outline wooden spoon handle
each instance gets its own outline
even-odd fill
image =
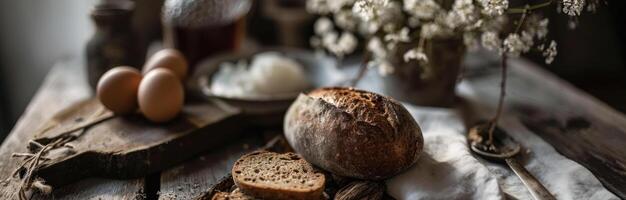
[[[528,189],[532,196],[537,200],[554,200],[556,199],[541,183],[514,158],[507,158],[505,160],[508,165],[521,180]]]

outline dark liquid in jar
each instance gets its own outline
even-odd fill
[[[169,40],[171,47],[178,49],[185,55],[189,63],[190,71],[191,72],[195,71],[195,66],[205,59],[210,57],[219,53],[229,52],[238,50],[240,44],[244,33],[243,26],[244,20],[240,19],[228,24],[220,25],[211,25],[196,27],[172,26]]]

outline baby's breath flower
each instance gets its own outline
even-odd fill
[[[491,31],[500,32],[504,26],[506,26],[509,22],[508,16],[506,15],[501,15],[499,16],[498,16],[484,20],[480,27],[481,30],[484,31]]]
[[[565,13],[571,16],[579,16],[584,7],[585,1],[586,0],[562,0],[562,6],[563,4],[562,11]]]
[[[333,24],[331,20],[325,17],[320,17],[322,18],[317,19],[314,25],[314,32],[319,35],[329,32],[333,30]]]
[[[551,64],[554,60],[557,54],[557,45],[555,41],[553,40],[552,40],[549,46],[544,50],[543,55],[545,58],[545,63],[547,64]]]
[[[383,27],[382,29],[385,34],[392,34],[392,33],[396,32],[397,28],[396,24],[392,23],[384,23]]]
[[[371,60],[367,62],[367,67],[370,68],[376,68],[379,74],[384,76],[387,75],[392,74],[395,70],[394,66],[390,63],[386,57],[377,57],[375,54]]]
[[[307,0],[306,7],[307,11],[312,13],[321,14],[328,14],[330,11],[329,6],[328,8],[327,0]]]
[[[455,11],[452,11],[448,12],[445,18],[444,23],[446,26],[452,29],[454,29],[460,26],[464,23],[464,16],[460,13]]]
[[[373,37],[373,38],[369,40],[369,42],[367,46],[367,49],[375,56],[373,57],[384,58],[387,56],[387,51],[384,46],[381,40],[377,37]]]
[[[380,59],[382,60],[377,60],[373,63],[377,64],[378,68],[378,70],[379,74],[384,75],[382,76],[392,74],[395,70],[394,66],[389,62],[386,60]]]
[[[420,19],[416,17],[414,17],[413,16],[408,18],[408,22],[407,23],[409,27],[414,28],[415,28],[421,25]]]
[[[353,13],[355,13],[355,15],[360,17],[364,21],[370,21],[380,16],[381,12],[388,3],[388,0],[357,0],[353,7],[352,8]]]
[[[386,0],[358,0],[352,8],[353,15],[359,19],[363,22],[364,27],[358,27],[367,34],[372,34],[378,31],[382,28],[385,28],[386,31],[391,30],[395,30],[397,26],[401,26],[397,24],[403,22],[403,17],[401,5],[398,2]]]
[[[475,23],[469,25],[464,28],[465,31],[470,32],[483,26],[483,24],[484,20],[482,19],[478,19],[480,20],[476,20],[476,22],[473,22]]]
[[[549,20],[547,18],[540,20],[538,26],[536,32],[537,30],[536,34],[539,39],[542,39],[546,37],[548,33],[548,27]]]
[[[327,1],[328,9],[332,12],[334,13],[342,10],[344,7],[352,5],[355,1],[356,0],[325,0]]]
[[[501,45],[501,41],[496,32],[491,31],[487,31],[482,33],[481,38],[482,46],[491,51],[496,51],[500,49]]]
[[[358,41],[354,34],[360,34],[369,40],[365,47],[371,53],[372,58],[367,65],[371,67],[376,67],[382,75],[393,73],[395,69],[390,59],[394,59],[400,55],[405,62],[416,59],[424,69],[422,75],[427,76],[434,71],[428,65],[428,58],[424,51],[423,42],[418,46],[407,51],[400,51],[398,47],[401,43],[410,44],[416,44],[418,39],[427,40],[432,39],[463,38],[463,43],[469,51],[475,50],[479,45],[489,50],[507,54],[513,56],[517,56],[537,47],[545,58],[546,63],[552,63],[556,54],[556,42],[533,45],[537,40],[544,41],[548,34],[548,27],[549,21],[541,16],[530,13],[521,29],[512,34],[506,35],[509,30],[505,29],[509,23],[507,12],[511,0],[329,0],[307,0],[307,11],[324,16],[317,20],[314,26],[315,35],[310,40],[312,46],[342,58],[356,49]],[[571,16],[578,16],[584,8],[593,10],[600,0],[556,0],[558,11]],[[570,16],[570,25],[575,25],[576,18]]]
[[[404,10],[411,15],[419,19],[430,19],[434,18],[435,14],[441,10],[440,6],[433,0],[404,0],[403,5]]]
[[[409,42],[411,39],[408,34],[409,34],[409,29],[406,27],[405,27],[400,30],[395,32],[389,33],[384,36],[384,41],[387,42],[386,48],[389,49],[395,49],[398,43],[403,42]]]
[[[524,31],[533,36],[535,36],[539,39],[540,39],[544,38],[547,34],[548,30],[547,27],[548,23],[548,19],[545,19],[536,14],[532,14],[534,15],[529,15],[526,19],[523,27]]]
[[[517,57],[518,56],[522,53],[527,52],[530,48],[531,45],[527,44],[522,38],[519,34],[513,33],[507,36],[503,43],[505,51],[511,56]]]
[[[426,39],[431,39],[437,36],[442,35],[444,31],[442,27],[437,23],[429,23],[422,25],[420,36]]]
[[[337,43],[336,55],[337,53],[341,56],[351,53],[354,51],[358,43],[356,38],[352,33],[348,32],[343,32]]]
[[[421,63],[426,63],[428,62],[428,58],[425,53],[424,53],[422,48],[413,48],[405,53],[403,56],[403,58],[405,62],[409,62],[411,60],[416,60]]]
[[[405,21],[405,16],[402,12],[402,5],[398,2],[394,1],[386,4],[380,12],[379,15],[379,23],[385,24],[387,26],[393,27],[394,31],[400,27],[402,27],[406,26],[402,23]]]
[[[355,36],[351,33],[347,32],[342,33],[340,37],[336,32],[332,31],[323,34],[321,44],[330,52],[339,57],[342,57],[348,54],[353,52],[357,45],[357,40]]]
[[[589,0],[586,2],[587,4],[586,10],[589,12],[596,12],[599,5],[597,4],[600,4],[599,0]]]
[[[463,34],[463,40],[465,47],[466,45],[467,50],[471,52],[474,51],[478,50],[479,45],[476,37],[473,32],[467,32]]]
[[[338,33],[333,31],[329,32],[327,32],[323,34],[321,34],[321,45],[327,48],[329,48],[335,45],[336,42],[338,37]]]
[[[530,48],[534,43],[533,37],[534,36],[526,31],[522,31],[521,33],[521,37],[520,37],[523,43]],[[526,51],[528,51],[527,49]]]
[[[403,28],[395,33],[390,33],[386,35],[385,35],[384,39],[385,41],[400,42],[409,42],[411,38],[409,36],[409,29],[406,27]]]
[[[472,0],[456,0],[453,5],[452,9],[465,14],[466,15],[468,15],[474,12],[474,5]]]
[[[470,24],[475,21],[474,10],[474,6],[471,0],[456,0],[453,5],[452,9],[445,18],[445,23],[449,28],[454,29],[461,26]]]
[[[483,8],[481,13],[491,16],[496,16],[504,14],[509,5],[509,1],[507,0],[482,0],[478,1],[480,2]]]
[[[346,30],[353,31],[356,29],[358,25],[358,21],[350,10],[342,10],[335,13],[334,18],[335,22],[338,27]]]

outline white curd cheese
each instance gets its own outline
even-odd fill
[[[309,87],[309,82],[301,65],[293,59],[283,56],[276,52],[268,52],[255,55],[252,60],[249,67],[244,60],[233,63],[226,62],[221,64],[218,72],[214,75],[211,87],[212,92],[217,95],[232,97],[249,97],[275,95],[287,94],[299,92]]]

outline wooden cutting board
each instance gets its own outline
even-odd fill
[[[174,166],[199,154],[208,150],[214,149],[242,137],[245,124],[239,109],[227,105],[217,100],[195,104],[189,104],[184,107],[181,115],[168,123],[158,124],[147,121],[144,117],[139,114],[127,116],[114,116],[108,111],[95,99],[90,99],[74,105],[56,115],[46,124],[42,125],[42,131],[36,135],[34,141],[44,145],[61,140],[68,140],[66,144],[50,150],[45,156],[47,160],[35,171],[35,175],[42,178],[49,184],[55,187],[62,186],[87,177],[101,177],[123,179],[141,177]],[[97,124],[83,129],[82,125],[92,121],[101,121]],[[37,145],[30,144],[29,149],[33,152],[37,151]]]

